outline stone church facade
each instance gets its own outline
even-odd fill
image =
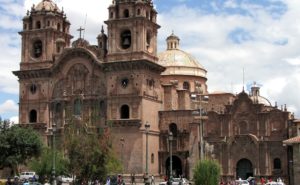
[[[249,95],[243,91],[237,95],[229,93],[208,93],[206,70],[194,57],[180,49],[180,39],[173,32],[166,40],[167,50],[157,54],[157,34],[160,27],[157,23],[157,13],[151,0],[116,0],[108,7],[107,34],[102,30],[97,37],[97,45],[92,45],[81,36],[71,43],[72,36],[69,31],[71,23],[67,20],[66,15],[52,0],[43,0],[32,8],[23,19],[23,30],[19,32],[22,38],[22,56],[19,70],[13,72],[19,79],[20,86],[19,111],[19,124],[31,126],[40,132],[46,143],[49,138],[49,132],[55,125],[58,134],[63,134],[64,126],[72,123],[72,120],[79,120],[88,127],[102,129],[110,126],[113,134],[113,148],[120,157],[126,174],[141,174],[145,172],[147,155],[149,173],[163,176],[170,173],[170,150],[172,150],[172,171],[174,176],[184,175],[191,178],[194,165],[201,157],[214,158],[221,163],[223,179],[245,178],[249,176],[279,177],[288,178],[288,149],[282,146],[282,141],[289,137],[287,130],[291,114],[284,108],[280,109],[276,106],[272,106],[267,100],[259,95],[259,88],[254,85]],[[173,141],[168,141],[170,131],[173,135]],[[150,126],[148,131],[145,126],[147,122]]]

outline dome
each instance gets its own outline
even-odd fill
[[[159,59],[158,63],[163,66],[167,68],[166,69],[162,74],[163,75],[184,75],[199,76],[206,77],[206,72],[207,72],[201,64],[191,55],[179,49],[179,37],[175,36],[173,32],[167,39],[167,46],[168,44],[167,50],[163,52],[158,54]]]
[[[272,106],[270,102],[267,98],[260,96],[251,96],[250,99],[254,102],[252,103],[262,104],[266,106]]]
[[[255,82],[254,81],[252,85],[251,83],[251,90],[250,97],[254,104],[255,103],[262,104],[266,106],[271,106],[271,104],[270,102],[267,98],[260,96],[260,86],[262,85],[260,85]]]
[[[50,11],[60,11],[57,6],[54,2],[51,1],[53,0],[44,0],[38,4],[35,8],[36,11],[43,11],[41,10]]]

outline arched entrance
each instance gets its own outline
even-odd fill
[[[250,160],[244,158],[244,159],[239,160],[236,167],[236,176],[237,178],[246,179],[250,176],[253,176],[253,168],[252,164]]]
[[[179,177],[179,175],[182,175],[182,163],[180,158],[176,156],[172,156],[172,171],[173,177]],[[168,157],[165,164],[166,168],[165,171],[166,169],[166,175],[169,176],[170,172],[169,173],[170,169],[170,157]]]

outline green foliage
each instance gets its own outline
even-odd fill
[[[36,157],[40,155],[42,148],[42,141],[38,133],[31,129],[27,128],[23,128],[15,124],[14,126],[7,128],[1,130],[0,135],[0,167],[10,167],[14,171],[14,175],[18,173],[18,164],[26,164],[27,161],[33,157]],[[3,125],[3,122],[0,124]]]
[[[106,169],[109,175],[110,174],[118,174],[122,172],[123,168],[122,163],[121,165],[120,159],[119,161],[115,153],[111,150],[110,150],[108,154],[107,160],[106,163]]]
[[[106,173],[107,175],[106,165],[105,165],[108,158],[108,150],[106,132],[99,134],[96,129],[92,129],[83,124],[79,123],[75,123],[68,126],[65,131],[65,137],[64,139],[65,143],[65,147],[70,163],[69,169],[72,174],[76,175],[77,179],[82,182],[87,182],[88,179],[105,179]]]
[[[29,167],[39,175],[41,182],[44,182],[45,178],[50,179],[52,173],[53,165],[53,151],[52,149],[48,147],[44,147],[41,155],[39,158],[31,160],[29,164]],[[67,159],[62,156],[64,155],[60,152],[56,150],[55,151],[55,167],[56,175],[61,175],[68,174],[68,167],[69,163]]]
[[[195,185],[218,185],[220,179],[220,175],[221,169],[219,164],[217,161],[209,159],[210,160],[202,160],[197,163],[194,169],[194,174],[193,178],[194,178]]]

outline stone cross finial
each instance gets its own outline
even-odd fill
[[[76,30],[79,31],[80,35],[80,37],[79,37],[81,40],[81,35],[83,30],[86,30],[80,26],[80,28]]]

